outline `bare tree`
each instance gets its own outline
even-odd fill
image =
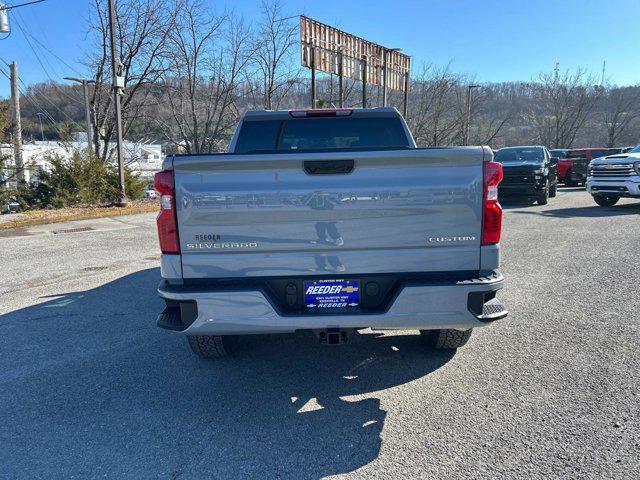
[[[298,42],[298,25],[286,18],[283,12],[283,6],[281,0],[265,0],[262,4],[262,19],[257,34],[256,54],[254,64],[260,83],[258,90],[261,101],[262,107],[266,109],[277,109],[283,100],[288,94],[299,78],[300,68],[295,66],[295,61],[292,54],[297,51],[296,46]]]
[[[125,136],[133,123],[142,119],[142,114],[152,91],[146,87],[158,81],[164,71],[166,50],[167,34],[174,27],[175,11],[166,0],[121,0],[117,3],[116,34],[117,48],[121,63],[121,73],[125,80],[125,94],[122,101],[123,123]],[[93,72],[93,77],[96,83],[91,99],[94,112],[94,146],[96,154],[106,161],[110,154],[109,143],[113,136],[115,128],[113,112],[111,83],[107,1],[103,0],[94,0],[94,9],[91,19],[91,26],[96,44],[95,54],[89,65]]]
[[[437,68],[430,66],[424,66],[420,72],[411,83],[409,123],[417,144],[423,146],[438,146],[452,143],[453,139],[460,131],[462,122],[460,100],[456,90],[460,85],[460,78],[450,72],[449,66],[442,68]]]
[[[532,124],[536,131],[536,139],[538,143],[555,148],[572,147],[577,135],[586,122],[594,106],[600,95],[600,89],[593,86],[592,78],[582,69],[578,69],[573,73],[566,71],[561,75],[557,66],[553,74],[541,74],[538,82],[530,85],[532,100],[529,111],[525,113],[525,118]]]
[[[302,80],[298,60],[298,34],[296,21],[284,14],[281,0],[266,0],[262,7],[262,16],[257,25],[246,27],[241,18],[226,14],[211,15],[198,0],[118,0],[117,37],[126,84],[123,102],[125,134],[132,139],[163,137],[177,149],[193,152],[221,150],[243,111],[250,108],[300,108],[308,104],[310,83]],[[591,77],[583,70],[562,73],[557,69],[549,74],[542,74],[534,81],[485,84],[473,93],[470,141],[498,146],[538,143],[553,147],[632,144],[637,142],[640,129],[640,86],[626,87],[594,86]],[[409,123],[418,144],[425,146],[451,145],[461,141],[466,115],[466,85],[470,79],[451,71],[449,67],[426,66],[413,76],[408,95]],[[45,138],[63,140],[75,131],[81,131],[85,119],[81,87],[44,82],[29,86],[24,94],[23,133],[27,139],[40,137],[40,119],[44,119],[43,130]],[[94,134],[96,154],[106,161],[111,155],[109,144],[114,132],[106,0],[93,0],[95,10],[91,17],[91,30],[96,44],[88,63],[97,84],[92,91],[95,126]],[[329,106],[338,104],[335,82],[332,76],[319,75],[317,82],[318,101]],[[362,82],[345,78],[345,106],[361,106]],[[401,91],[389,91],[388,104],[400,107],[404,98]],[[368,84],[367,97],[373,106],[380,97],[380,88]]]
[[[607,147],[611,148],[617,145],[620,139],[627,130],[634,120],[640,117],[640,91],[636,88],[624,88],[606,87],[601,99],[602,109],[599,116],[601,120],[597,123],[601,125],[605,132]]]
[[[500,97],[500,93],[491,88],[491,85],[482,85],[471,97],[471,107],[470,145],[495,145],[501,137],[502,133],[514,116],[513,111],[512,102],[508,100],[498,109],[496,109],[496,97]],[[512,99],[513,95],[509,94]]]
[[[250,32],[244,25],[242,21],[231,14],[215,15],[208,11],[199,0],[181,0],[175,27],[169,35],[169,67],[163,75],[163,92],[161,97],[168,110],[168,118],[157,118],[160,130],[171,143],[189,153],[217,151],[228,138],[231,128],[237,123],[240,114],[236,100],[241,76],[252,55]]]

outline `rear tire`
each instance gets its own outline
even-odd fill
[[[554,198],[552,197],[556,197],[557,193],[557,183],[550,188],[549,193],[549,197]]]
[[[462,331],[451,329],[441,329],[439,330],[421,330],[420,332],[423,343],[430,347],[437,349],[456,349],[465,345],[468,341],[472,333],[472,329]]]
[[[594,195],[593,197],[595,202],[600,206],[607,207],[613,206],[614,205],[618,202],[620,198],[618,197],[612,196],[598,195]]]
[[[539,205],[545,205],[549,202],[548,201],[550,195],[549,180],[547,180],[544,190],[537,198],[537,201]]]
[[[234,352],[237,348],[238,340],[238,336],[232,335],[227,335],[223,336],[217,335],[188,335],[187,339],[192,352],[202,358],[222,358]]]

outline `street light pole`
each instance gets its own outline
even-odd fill
[[[73,81],[82,84],[83,88],[84,99],[85,105],[85,118],[87,138],[87,150],[89,153],[92,151],[93,139],[93,134],[89,96],[88,88],[88,84],[96,82],[93,80],[88,80],[80,79],[73,77],[64,77],[65,80]]]
[[[479,88],[481,85],[468,85],[467,90],[467,110],[465,130],[464,137],[464,145],[468,145],[469,139],[469,133],[471,117],[471,92],[473,88]]]
[[[120,197],[119,206],[123,207],[127,205],[127,201],[125,188],[124,165],[123,166],[124,158],[122,131],[121,114],[121,91],[124,87],[120,74],[121,67],[121,63],[118,57],[116,57],[116,40],[115,21],[116,15],[115,0],[108,0],[109,14],[110,46],[111,53],[112,73],[115,110],[117,149],[118,166],[120,189]]]

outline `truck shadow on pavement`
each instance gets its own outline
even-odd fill
[[[154,318],[163,306],[154,291],[159,279],[159,269],[148,269],[128,275],[94,289],[76,293],[63,293],[42,303],[0,316],[1,346],[0,429],[0,463],[7,478],[239,478],[316,478],[353,471],[376,459],[381,447],[381,433],[386,415],[375,392],[422,378],[448,362],[454,355],[423,348],[417,335],[383,336],[373,333],[357,335],[344,347],[321,347],[312,335],[247,336],[236,356],[218,361],[200,360],[191,354],[183,337],[157,329]]]
[[[602,207],[597,205],[581,207],[563,208],[537,211],[535,210],[525,210],[513,211],[508,214],[538,215],[542,216],[566,218],[574,217],[593,218],[609,217],[631,215],[640,215],[640,202],[633,204],[623,204],[610,207]]]

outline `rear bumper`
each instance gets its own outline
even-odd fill
[[[602,194],[603,195],[623,197],[640,197],[640,177],[631,177],[631,179],[619,179],[621,180],[612,179],[600,180],[589,177],[587,180],[586,187],[587,191],[592,195]]]
[[[491,271],[482,277],[463,280],[439,281],[421,285],[409,285],[402,287],[386,311],[374,314],[292,315],[283,314],[273,305],[261,290],[205,290],[200,287],[178,286],[162,281],[158,289],[159,295],[166,300],[170,308],[178,309],[181,304],[191,306],[185,310],[193,311],[193,317],[177,324],[163,322],[161,314],[158,323],[161,327],[191,335],[286,333],[298,330],[336,328],[417,329],[465,329],[482,326],[507,315],[506,309],[495,297],[495,292],[503,287],[503,275],[497,271]]]

